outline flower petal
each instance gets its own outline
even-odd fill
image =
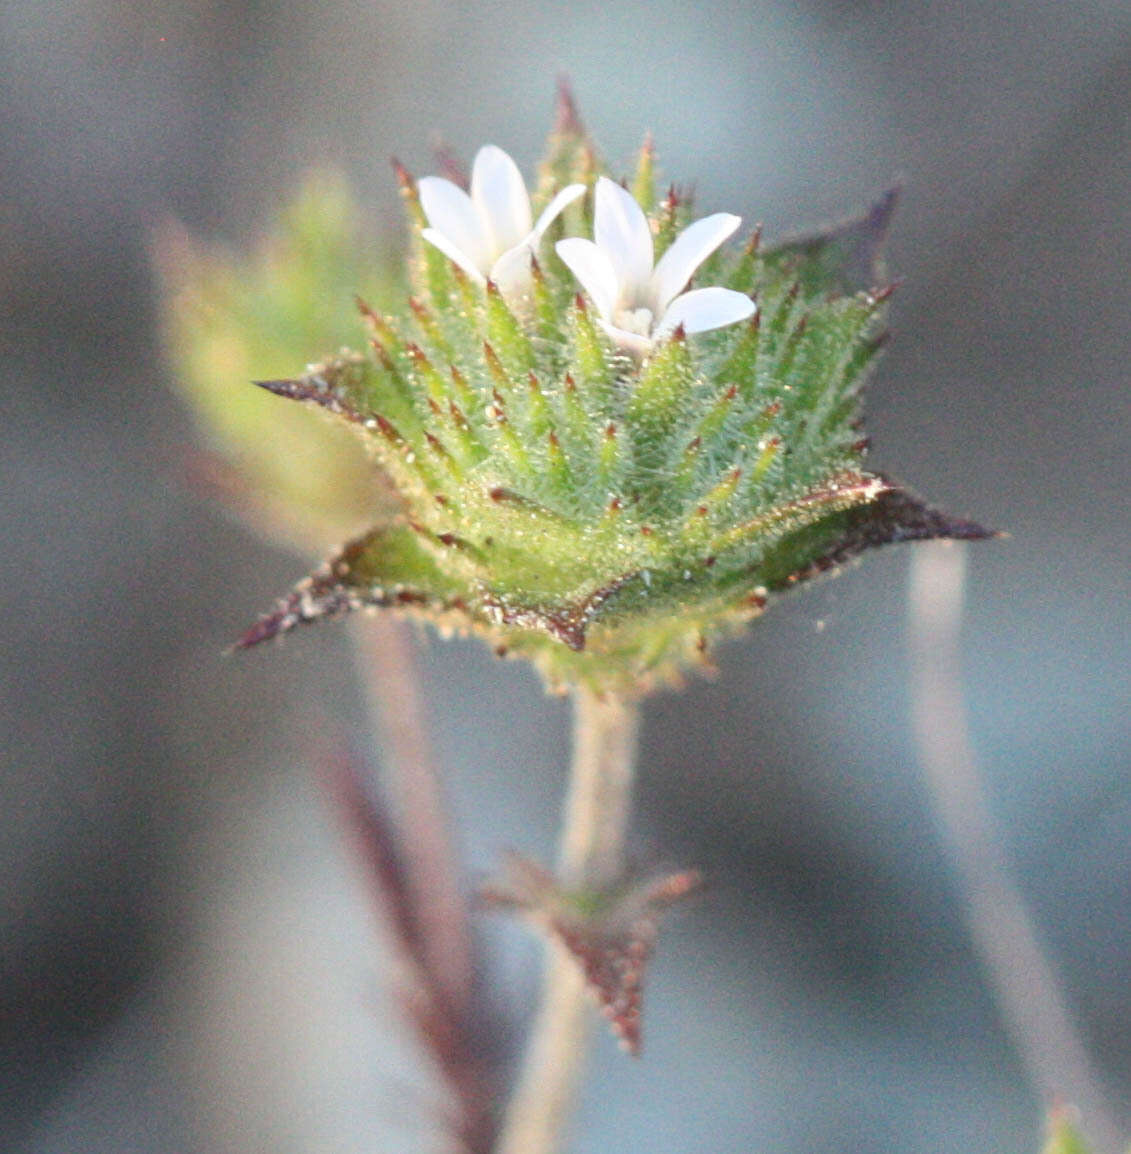
[[[485,283],[486,278],[470,257],[454,244],[447,235],[434,228],[425,228],[421,233],[422,238],[438,249],[462,269],[477,283],[481,284]]]
[[[647,336],[619,328],[602,320],[598,320],[598,324],[617,346],[638,356],[645,356],[652,351],[654,340]]]
[[[602,177],[597,180],[595,196],[594,239],[611,263],[617,277],[620,303],[632,306],[648,303],[638,298],[647,291],[652,270],[654,252],[651,231],[643,211],[630,193],[608,178]]]
[[[757,307],[751,298],[740,292],[716,286],[694,290],[676,297],[669,305],[653,334],[653,338],[658,340],[669,335],[682,324],[686,333],[703,332],[739,322],[752,316]]]
[[[575,237],[559,241],[555,247],[556,252],[581,284],[592,300],[601,316],[607,320],[611,317],[617,301],[618,289],[617,275],[606,251],[588,239]]]
[[[422,208],[432,229],[447,238],[451,246],[460,251],[482,276],[491,264],[490,241],[471,198],[454,183],[440,177],[426,177],[419,180],[418,189]],[[448,256],[453,255],[448,249],[444,249]]]
[[[567,206],[585,193],[587,187],[582,184],[571,184],[564,188],[556,194],[539,216],[532,233],[533,243],[536,247],[546,229]]]
[[[528,237],[532,227],[530,201],[523,178],[515,162],[506,152],[494,145],[486,145],[479,150],[474,159],[471,180],[471,197],[491,243],[490,255],[491,261]]]
[[[717,213],[695,222],[681,232],[658,262],[651,280],[654,311],[661,315],[673,300],[685,287],[700,264],[737,230],[742,218],[731,214]]]
[[[490,277],[509,304],[520,300],[529,293],[532,282],[532,264],[533,250],[529,242],[523,242],[510,249],[497,259],[490,270]]]

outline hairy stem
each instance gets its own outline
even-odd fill
[[[1122,1148],[1119,1128],[1112,1115],[1054,969],[1043,951],[1030,912],[1005,860],[989,809],[968,728],[962,689],[959,642],[966,555],[964,546],[949,542],[918,545],[914,551],[910,598],[913,708],[918,748],[939,825],[955,860],[972,938],[988,972],[1000,1012],[1035,1089],[1047,1104],[1063,1098],[1079,1106],[1096,1151],[1111,1154]]]
[[[559,851],[559,880],[568,887],[602,886],[618,879],[623,869],[623,846],[631,805],[631,792],[635,769],[639,708],[610,695],[600,698],[580,688],[574,695],[573,758]]]
[[[630,813],[639,717],[638,707],[611,696],[600,698],[581,688],[574,692],[573,757],[559,850],[559,880],[564,887],[598,887],[615,881],[622,872],[624,839]],[[505,1119],[498,1154],[554,1154],[562,1148],[582,1074],[592,1012],[580,967],[557,943],[550,943],[541,1006],[533,1028],[519,1082]]]

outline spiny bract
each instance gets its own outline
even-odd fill
[[[865,468],[858,392],[880,346],[888,292],[876,262],[895,197],[889,194],[863,219],[799,242],[763,249],[756,230],[744,243],[708,256],[695,280],[749,296],[758,306],[750,320],[690,336],[680,327],[642,354],[616,346],[553,245],[564,236],[592,236],[594,182],[605,170],[569,103],[564,100],[533,195],[535,213],[571,182],[586,185],[533,240],[522,293],[478,280],[419,234],[427,223],[415,181],[397,168],[415,237],[410,258],[413,294],[399,314],[358,302],[369,340],[364,352],[342,352],[293,379],[260,382],[273,393],[318,405],[357,428],[400,497],[401,511],[346,547],[244,636],[248,646],[319,617],[365,606],[395,607],[486,638],[499,651],[529,656],[554,687],[575,683],[632,695],[675,678],[683,667],[703,661],[711,640],[733,632],[763,611],[769,597],[871,546],[908,539],[987,536],[978,525],[945,517]],[[657,260],[693,218],[690,201],[674,189],[657,196],[651,144],[644,145],[631,191],[648,216]]]

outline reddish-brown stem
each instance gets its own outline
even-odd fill
[[[387,615],[358,622],[353,634],[358,654],[358,662],[381,742],[386,780],[397,827],[405,832],[402,851],[425,946],[425,966],[442,987],[452,1008],[459,1013],[466,1012],[472,985],[471,949],[465,901],[460,891],[458,867],[451,840],[440,778],[428,737],[424,705],[420,695],[417,654],[410,624]]]

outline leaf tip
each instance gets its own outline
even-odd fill
[[[568,73],[562,72],[557,75],[556,85],[554,131],[564,135],[584,136],[586,130],[579,114]]]

